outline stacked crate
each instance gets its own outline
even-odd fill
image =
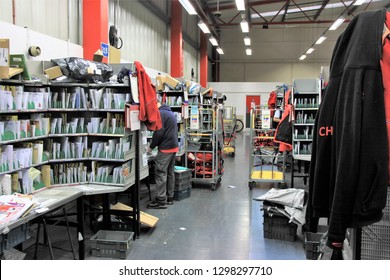
[[[103,230],[99,230],[96,234],[91,237],[90,240],[92,255],[98,257],[113,258],[122,259],[126,259],[130,251],[130,246],[133,240],[134,232],[126,231],[117,231]]]
[[[276,213],[272,213],[263,208],[264,212],[263,218],[264,218],[263,228],[264,234],[264,238],[272,239],[276,239],[290,241],[295,241],[297,232],[297,224],[293,223],[290,223],[288,218],[281,214]]]
[[[314,260],[318,259],[321,253],[320,249],[321,241],[321,240],[328,229],[328,227],[324,225],[318,225],[317,230],[317,232],[305,232],[304,237],[305,235],[305,241],[304,245],[305,249],[306,259]]]
[[[388,186],[387,197],[387,204],[383,211],[383,215],[382,220],[376,223],[362,228],[361,243],[361,260],[386,260],[390,259],[390,189]]]
[[[179,201],[183,199],[187,198],[191,195],[192,183],[191,184],[192,171],[189,169],[180,167],[182,168],[179,169],[175,168],[175,182],[174,199]]]

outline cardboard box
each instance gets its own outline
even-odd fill
[[[59,66],[55,66],[44,70],[44,73],[48,76],[50,80],[55,79],[61,76],[63,76],[63,74],[60,67]]]
[[[160,75],[159,74],[156,78],[156,82],[157,86],[156,87],[157,91],[162,91],[166,88],[165,87],[164,85],[168,85],[170,88],[174,89],[178,86],[179,82],[179,81],[175,79],[170,76]]]
[[[151,227],[154,227],[158,221],[160,219],[156,217],[146,213],[142,211],[140,211],[140,220],[141,224]],[[122,203],[118,203],[116,204],[111,206],[111,209],[114,210],[118,210],[127,211],[131,212],[133,210],[132,207],[126,205]]]
[[[176,88],[179,83],[179,81],[175,79],[170,76],[165,76],[165,80],[164,83],[173,88]]]
[[[164,90],[164,86],[165,76],[159,75],[156,78],[156,90],[158,91],[162,91]]]
[[[108,60],[109,58],[109,63],[120,63],[121,61],[121,53],[120,49],[118,49],[110,45],[109,48],[109,55]]]
[[[0,78],[3,79],[7,79],[9,78],[10,54],[9,39],[0,39]]]
[[[103,58],[103,54],[101,50],[99,49],[94,53],[93,60],[93,61],[98,62],[102,62]]]

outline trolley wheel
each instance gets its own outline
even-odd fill
[[[216,187],[216,184],[215,183],[211,183],[211,190],[214,191],[215,191]]]
[[[254,188],[256,185],[257,184],[253,181],[252,181],[248,183],[249,188],[251,191],[253,187]]]
[[[237,133],[242,131],[244,127],[244,122],[243,124],[242,120],[238,119],[236,119],[236,128],[235,128]]]
[[[230,156],[235,157],[235,153],[234,152],[230,154],[232,155]]]

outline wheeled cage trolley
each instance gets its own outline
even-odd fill
[[[286,166],[286,152],[281,153],[278,148],[278,144],[274,142],[274,138],[276,130],[272,126],[272,120],[275,109],[269,109],[263,108],[257,106],[251,110],[250,117],[250,135],[251,147],[249,165],[249,182],[248,187],[251,189],[256,186],[257,182],[277,183],[279,187],[285,187],[286,183],[286,178],[285,174]]]
[[[235,149],[236,127],[236,108],[233,106],[224,106],[223,117],[224,142],[224,147],[223,151],[225,156],[230,156],[234,157],[235,155]]]
[[[223,152],[222,109],[200,108],[199,111],[199,129],[191,129],[191,126],[186,130],[187,146],[186,167],[192,170],[193,174],[192,179],[192,184],[209,184],[212,190],[214,191],[218,183],[220,183],[224,171],[223,166]]]

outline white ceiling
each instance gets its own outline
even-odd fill
[[[299,57],[307,51],[324,32],[327,39],[323,44],[314,46],[315,50],[312,54],[308,55],[305,61],[329,61],[331,56],[334,45],[338,37],[345,28],[350,20],[359,13],[366,10],[372,10],[390,7],[389,0],[366,0],[362,6],[354,6],[352,0],[319,0],[315,1],[301,0],[282,1],[278,0],[246,0],[246,11],[240,12],[236,9],[235,0],[191,0],[198,11],[198,15],[209,24],[214,34],[219,37],[219,43],[225,54],[220,56],[220,61],[251,61],[255,62],[298,61]],[[249,33],[252,43],[252,56],[245,55],[244,35],[241,31],[239,23],[242,19],[242,13],[250,22],[250,29]],[[347,19],[336,31],[327,31],[333,22],[342,15]]]

